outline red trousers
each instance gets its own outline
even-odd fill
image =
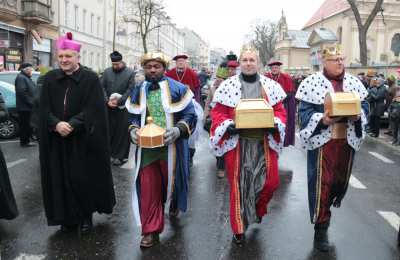
[[[325,223],[330,221],[331,213],[330,208],[338,195],[343,197],[351,172],[352,149],[347,143],[347,139],[333,139],[323,146],[322,151],[322,162],[320,204],[318,217],[316,223]]]
[[[164,226],[164,206],[166,198],[168,179],[168,165],[166,161],[158,160],[140,170],[139,174],[140,186],[140,214],[142,226],[142,233],[143,235],[156,232],[157,233],[162,233]]]

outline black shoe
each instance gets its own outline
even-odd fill
[[[393,135],[392,131],[387,131],[383,133],[386,135],[393,136]]]
[[[317,228],[315,229],[314,238],[314,248],[322,252],[328,252],[329,250],[329,244],[327,232],[328,229],[326,228]]]
[[[397,243],[398,247],[400,247],[400,231],[399,229]]]
[[[36,144],[31,142],[27,143],[22,144],[21,142],[20,146],[23,147],[32,147],[36,146]]]
[[[245,237],[244,234],[234,234],[232,238],[232,242],[236,244],[237,245],[241,246],[243,245],[245,241]]]
[[[80,226],[80,230],[81,234],[85,234],[90,233],[93,227],[92,221],[92,217],[91,216],[89,217],[84,219],[81,224]]]
[[[65,233],[67,233],[72,232],[77,230],[77,225],[61,225],[60,230]]]
[[[172,207],[170,207],[169,212],[169,217],[172,218],[177,218],[179,214],[180,210],[179,212],[179,209]]]

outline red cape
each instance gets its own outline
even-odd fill
[[[196,100],[199,98],[199,94],[200,84],[197,74],[191,69],[190,68],[186,68],[181,79],[178,75],[176,68],[170,69],[172,70],[167,71],[165,75],[185,85],[190,87],[191,91],[194,93]]]
[[[277,77],[273,76],[270,72],[266,73],[265,72],[265,76],[276,81],[277,82],[281,85],[285,92],[286,93],[290,93],[294,92],[293,80],[292,79],[290,75],[285,73],[280,73]]]
[[[241,156],[241,149],[238,135],[229,135],[226,131],[229,125],[234,123],[236,105],[234,99],[230,98],[233,95],[239,95],[239,88],[240,88],[238,76],[230,78],[231,83],[225,81],[219,87],[214,97],[216,103],[215,107],[211,110],[211,116],[212,122],[210,136],[211,143],[216,153],[223,153],[227,175],[230,186],[230,221],[232,230],[234,234],[244,234],[246,226],[241,213],[243,206],[241,206],[239,182],[240,182]],[[266,164],[265,172],[266,176],[265,182],[262,191],[259,193],[256,204],[256,213],[259,218],[263,217],[267,212],[267,206],[279,184],[278,163],[278,152],[273,149],[275,143],[284,145],[281,137],[284,131],[284,126],[286,122],[286,113],[282,101],[285,96],[280,86],[271,80],[265,78],[260,81],[270,85],[270,87],[271,93],[266,93],[264,97],[268,103],[272,104],[275,123],[278,125],[277,130],[274,134],[264,134],[264,156]],[[228,105],[223,105],[223,97],[226,97]],[[268,94],[272,100],[269,102]],[[228,93],[230,89],[233,93]]]

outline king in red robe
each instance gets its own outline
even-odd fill
[[[279,61],[272,61],[267,65],[271,68],[271,72],[266,73],[265,76],[272,79],[280,84],[284,90],[287,95],[283,103],[287,113],[287,117],[286,130],[284,144],[285,147],[295,144],[295,130],[296,110],[296,106],[295,95],[296,93],[291,76],[288,74],[281,72],[280,67],[283,64]]]
[[[230,221],[233,234],[233,242],[239,244],[243,242],[246,228],[253,223],[260,223],[267,210],[267,205],[279,184],[278,167],[278,154],[283,147],[283,142],[285,133],[286,113],[282,103],[286,95],[278,83],[257,73],[257,65],[258,55],[254,50],[250,49],[242,53],[240,62],[242,73],[229,78],[222,83],[215,93],[213,101],[216,105],[211,112],[212,123],[210,137],[212,146],[217,156],[224,156],[227,175],[230,186]],[[236,129],[234,119],[235,109],[241,99],[249,98],[263,98],[273,107],[274,113],[275,129]]]
[[[176,67],[166,72],[166,76],[171,78],[185,85],[190,88],[194,95],[195,100],[199,103],[200,103],[200,82],[198,78],[197,74],[195,71],[188,67],[187,61],[188,57],[187,55],[181,54],[183,55],[178,55],[173,58],[173,59],[176,63]]]

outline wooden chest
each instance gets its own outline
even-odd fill
[[[338,116],[352,116],[361,114],[361,102],[360,98],[358,94],[354,92],[338,92],[334,93],[327,93],[325,98],[324,109],[329,112],[329,116],[333,117]]]
[[[273,128],[274,126],[274,115],[272,106],[263,99],[241,99],[235,110],[235,120],[236,128],[240,129]]]
[[[138,146],[139,146],[143,148],[153,148],[160,147],[164,146],[164,137],[165,129],[164,129],[153,123],[153,119],[151,117],[147,117],[147,124],[143,127],[137,131],[138,139]]]

